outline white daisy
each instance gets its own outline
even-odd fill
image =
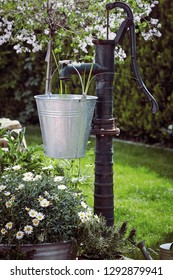
[[[33,225],[37,227],[39,224],[39,220],[35,218],[35,219],[32,220]]]
[[[50,202],[46,199],[45,198],[40,201],[40,206],[43,207],[48,207],[50,204]]]
[[[12,202],[16,201],[15,200],[15,196],[13,195],[10,200]]]
[[[38,201],[41,202],[44,198],[45,197],[39,196]]]
[[[29,235],[30,234],[33,232],[33,227],[29,225],[26,225],[24,228],[24,232]]]
[[[80,219],[82,222],[83,224],[86,220],[86,217],[85,212],[79,212],[78,215]]]
[[[6,208],[10,208],[12,206],[12,202],[10,201],[8,201],[5,203],[6,207]]]
[[[3,185],[0,185],[0,191],[2,191],[8,186]]]
[[[36,211],[33,209],[31,209],[28,213],[30,217],[34,218],[35,217],[37,216],[37,211]]]
[[[38,212],[36,218],[40,221],[44,219],[44,213],[43,215],[40,211],[39,214]]]
[[[4,194],[6,196],[10,196],[11,193],[7,191],[5,191]]]
[[[32,181],[33,179],[33,173],[31,172],[27,172],[22,175],[24,175],[23,180],[26,181]]]
[[[24,188],[24,184],[19,184],[18,188],[17,186],[16,189],[16,190],[20,190]]]
[[[16,239],[18,239],[18,240],[23,238],[24,234],[24,232],[22,231],[18,231],[16,234]]]
[[[4,228],[1,229],[1,234],[4,235],[7,233],[7,230]]]
[[[13,225],[13,223],[12,222],[8,222],[5,226],[6,229],[11,229]]]
[[[36,175],[33,179],[33,181],[36,181],[42,179],[42,176],[40,175]]]
[[[81,205],[83,208],[87,208],[87,204],[83,201],[82,200]]]
[[[11,168],[16,171],[21,169],[21,166],[20,165],[16,165]]]
[[[91,211],[87,211],[86,214],[86,219],[89,220],[91,219],[92,215]]]
[[[55,176],[54,178],[54,182],[59,182],[63,181],[64,177],[62,176]]]
[[[60,190],[65,190],[67,187],[64,185],[59,185],[58,188]]]

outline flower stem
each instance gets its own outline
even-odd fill
[[[78,75],[81,83],[82,91],[82,95],[84,95],[85,97],[86,93],[85,92],[83,83],[81,75],[76,67],[72,64],[71,64],[73,68],[74,68]]]
[[[47,63],[46,78],[45,93],[46,94],[50,94],[51,92],[51,77],[52,63],[51,54],[52,44],[52,40],[50,39],[48,43],[48,47],[46,56],[45,60]]]

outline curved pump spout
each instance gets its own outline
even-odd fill
[[[140,75],[137,62],[136,49],[136,40],[135,27],[133,18],[133,14],[130,8],[127,4],[120,2],[114,2],[116,3],[111,3],[106,5],[106,8],[108,11],[113,9],[114,8],[122,8],[127,13],[127,17],[122,23],[120,27],[114,40],[116,44],[120,43],[120,40],[121,42],[123,38],[127,29],[129,28],[130,34],[131,57],[132,65],[133,70],[136,76],[137,81],[141,89],[151,103],[152,107],[152,112],[155,113],[159,110],[158,105],[155,99],[146,87]]]
[[[86,74],[87,76],[91,71],[93,76],[94,75],[108,71],[106,67],[103,67],[96,63],[83,63],[73,64],[71,60],[63,60],[65,61],[60,61],[61,67],[60,73],[59,74],[59,78],[62,80],[69,80],[71,75],[80,73],[80,75]]]

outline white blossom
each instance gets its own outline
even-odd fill
[[[11,193],[7,191],[5,191],[4,194],[6,196],[10,196]]]
[[[10,230],[11,228],[12,230],[13,223],[12,222],[8,222],[5,226],[5,228]]]
[[[31,209],[28,213],[30,217],[32,217],[33,218],[37,216],[37,211],[33,209]]]
[[[44,217],[44,213],[43,215],[40,211],[39,214],[38,212],[36,218],[40,221],[44,219],[45,215]]]
[[[7,230],[4,228],[1,229],[1,234],[4,235],[7,233]]]
[[[82,207],[87,208],[87,204],[83,201],[81,203]]]
[[[32,220],[33,225],[37,227],[39,224],[39,220],[35,218],[35,219]]]
[[[34,174],[31,172],[27,172],[22,175],[24,175],[23,180],[26,181],[32,181],[33,179]]]
[[[64,190],[68,188],[64,185],[59,185],[58,188],[60,190]]]
[[[81,49],[87,56],[88,52],[88,47],[93,45],[92,39],[92,34],[94,34],[94,38],[106,39],[107,33],[106,24],[105,5],[111,1],[107,0],[99,1],[96,6],[96,10],[91,9],[93,3],[89,3],[89,9],[83,11],[81,7],[77,2],[72,0],[62,1],[50,0],[49,3],[52,11],[46,15],[47,1],[34,1],[28,6],[28,1],[24,0],[13,1],[1,0],[0,17],[0,46],[8,42],[13,43],[16,53],[29,52],[36,52],[42,50],[49,40],[50,30],[50,26],[54,26],[56,34],[58,52],[62,52],[64,39],[70,36],[72,39],[73,53],[77,55]],[[150,15],[152,10],[160,1],[148,1],[138,0],[134,1],[127,0],[126,2],[131,6],[134,16],[134,20],[137,25],[140,25],[142,19],[144,19]],[[116,31],[124,19],[124,14],[122,9],[116,9],[116,13],[110,13],[109,22],[110,27],[109,34],[109,39],[114,39],[116,35]],[[147,30],[143,31],[142,35],[146,41],[153,38],[153,36],[160,37],[161,35],[159,30],[160,26],[158,19],[152,19],[148,24]],[[7,8],[8,1],[14,5],[14,10],[10,12],[14,15],[14,20],[9,20],[10,17],[6,17],[3,9]],[[125,54],[121,51],[115,53],[120,62],[125,59]],[[67,28],[68,24],[68,19],[72,23],[69,28]],[[34,32],[34,30],[41,30],[38,32]],[[78,2],[82,4],[82,0]],[[17,18],[17,26],[15,21]],[[156,29],[152,29],[154,25]],[[76,16],[74,19],[74,12]]]
[[[48,207],[50,204],[50,202],[46,199],[45,198],[40,201],[40,206],[43,207]]]
[[[33,179],[33,181],[36,181],[42,179],[42,176],[39,174],[37,174]]]
[[[22,231],[18,231],[16,234],[16,239],[20,240],[21,239],[23,238],[24,234],[24,232]]]
[[[21,166],[20,165],[16,165],[11,168],[16,171],[21,169]]]
[[[33,227],[29,225],[26,225],[24,228],[24,230],[25,234],[29,235],[30,234],[33,232]]]
[[[7,187],[8,186],[2,185],[0,185],[0,192],[6,189]]]
[[[62,176],[55,176],[54,178],[54,182],[59,182],[63,181],[64,177]]]
[[[12,202],[10,200],[5,203],[6,207],[7,208],[11,208],[12,206]]]
[[[53,170],[53,166],[51,165],[43,167],[42,166],[42,170]]]

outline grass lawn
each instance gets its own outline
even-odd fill
[[[124,143],[115,140],[114,145],[114,201],[115,223],[121,224],[123,221],[127,221],[129,229],[135,228],[137,231],[137,241],[145,240],[147,247],[157,251],[160,244],[173,242],[173,151]],[[91,181],[90,186],[83,186],[84,192],[87,196],[88,203],[93,207],[94,185],[94,141],[93,139],[89,145],[87,154],[84,158],[79,160],[82,174],[90,176]],[[41,144],[39,129],[37,128],[28,127],[26,134],[27,143],[32,144]],[[138,258],[143,258],[139,251],[139,256],[135,256]],[[156,255],[152,253],[152,257],[156,259]]]
[[[136,228],[139,241],[145,239],[147,245],[156,251],[160,244],[165,243],[173,242],[173,151],[162,150],[149,147],[139,146],[114,142],[114,161],[115,183],[114,194],[115,192],[115,221],[119,219],[128,221],[130,226]]]

